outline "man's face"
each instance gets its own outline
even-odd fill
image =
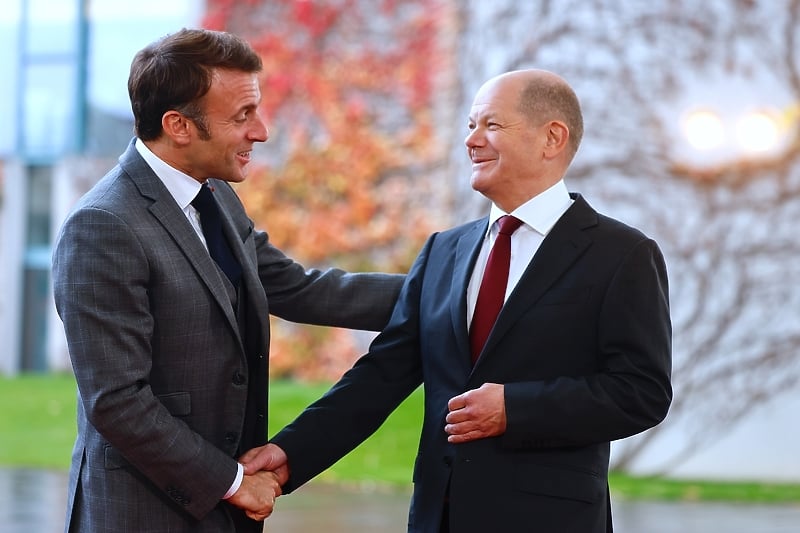
[[[246,177],[254,142],[265,142],[268,137],[268,131],[258,112],[258,107],[261,97],[257,74],[223,69],[216,69],[213,74],[211,87],[201,102],[207,135],[196,125],[188,155],[188,174],[197,179],[203,181],[208,178],[216,178],[230,182],[242,182]]]
[[[471,108],[468,125],[470,132],[464,141],[472,164],[471,186],[505,210],[510,211],[534,195],[531,190],[541,172],[541,147],[546,140],[546,127],[532,125],[530,121],[518,108],[521,81],[513,78],[499,78],[485,84],[476,95]]]

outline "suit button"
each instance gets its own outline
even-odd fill
[[[236,441],[237,436],[236,433],[230,432],[226,434],[224,438],[226,442],[230,444],[234,444]]]
[[[166,490],[169,496],[175,501],[183,506],[187,506],[191,502],[191,498],[183,494],[182,491],[174,487],[170,486]]]
[[[238,386],[242,385],[246,383],[246,379],[244,375],[237,371],[237,372],[234,373],[232,380],[233,384],[234,384]]]
[[[448,467],[452,466],[452,458],[449,456],[445,456],[443,459],[443,461]]]

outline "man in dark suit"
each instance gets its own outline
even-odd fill
[[[54,252],[53,275],[56,306],[64,325],[78,388],[78,431],[69,479],[66,531],[79,533],[208,532],[261,531],[280,491],[278,476],[266,471],[247,476],[236,458],[248,449],[266,443],[269,313],[299,322],[377,330],[386,325],[404,277],[400,276],[307,270],[271,245],[266,234],[255,229],[230,183],[245,180],[254,143],[266,141],[269,134],[258,113],[260,57],[242,40],[228,33],[184,29],[141,50],[132,63],[129,86],[137,136],[119,160],[119,164],[81,199],[63,225]]]
[[[334,387],[264,446],[241,458],[247,472],[288,462],[291,474],[283,492],[291,491],[337,461],[376,430],[395,407],[420,384],[424,383],[425,409],[408,524],[409,532],[482,532],[599,533],[612,530],[607,474],[611,441],[633,435],[660,423],[671,403],[671,329],[665,264],[656,243],[635,229],[595,212],[580,195],[568,194],[563,178],[581,140],[583,125],[578,99],[564,79],[543,70],[509,72],[486,82],[477,93],[471,109],[466,147],[472,162],[471,186],[493,201],[490,216],[431,236],[411,269],[389,323],[370,349]],[[499,316],[486,322],[486,311],[492,307],[483,285],[507,276],[499,290]],[[501,232],[511,254],[503,270],[499,268]],[[507,225],[505,215],[514,215],[518,229],[497,230]]]

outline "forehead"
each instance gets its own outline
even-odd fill
[[[216,109],[227,108],[238,108],[258,104],[260,100],[260,87],[257,73],[222,69],[215,69],[212,74],[212,81],[211,86],[206,96],[208,105]]]
[[[501,114],[505,115],[513,113],[519,113],[518,107],[520,92],[520,85],[515,80],[500,78],[485,83],[478,91],[473,100],[470,115],[472,117]]]

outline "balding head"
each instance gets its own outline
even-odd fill
[[[570,85],[561,77],[549,71],[537,69],[528,69],[507,72],[488,80],[477,93],[476,101],[482,93],[494,92],[502,86],[505,90],[518,95],[518,109],[534,125],[540,125],[551,120],[558,120],[564,123],[569,131],[569,144],[570,160],[574,157],[579,147],[583,134],[583,119],[579,100]]]
[[[563,178],[578,148],[583,129],[580,107],[574,92],[564,80],[553,73],[541,70],[520,70],[506,73],[487,81],[476,94],[469,115],[469,132],[465,142],[472,165],[471,186],[510,214],[517,207],[555,184]]]

